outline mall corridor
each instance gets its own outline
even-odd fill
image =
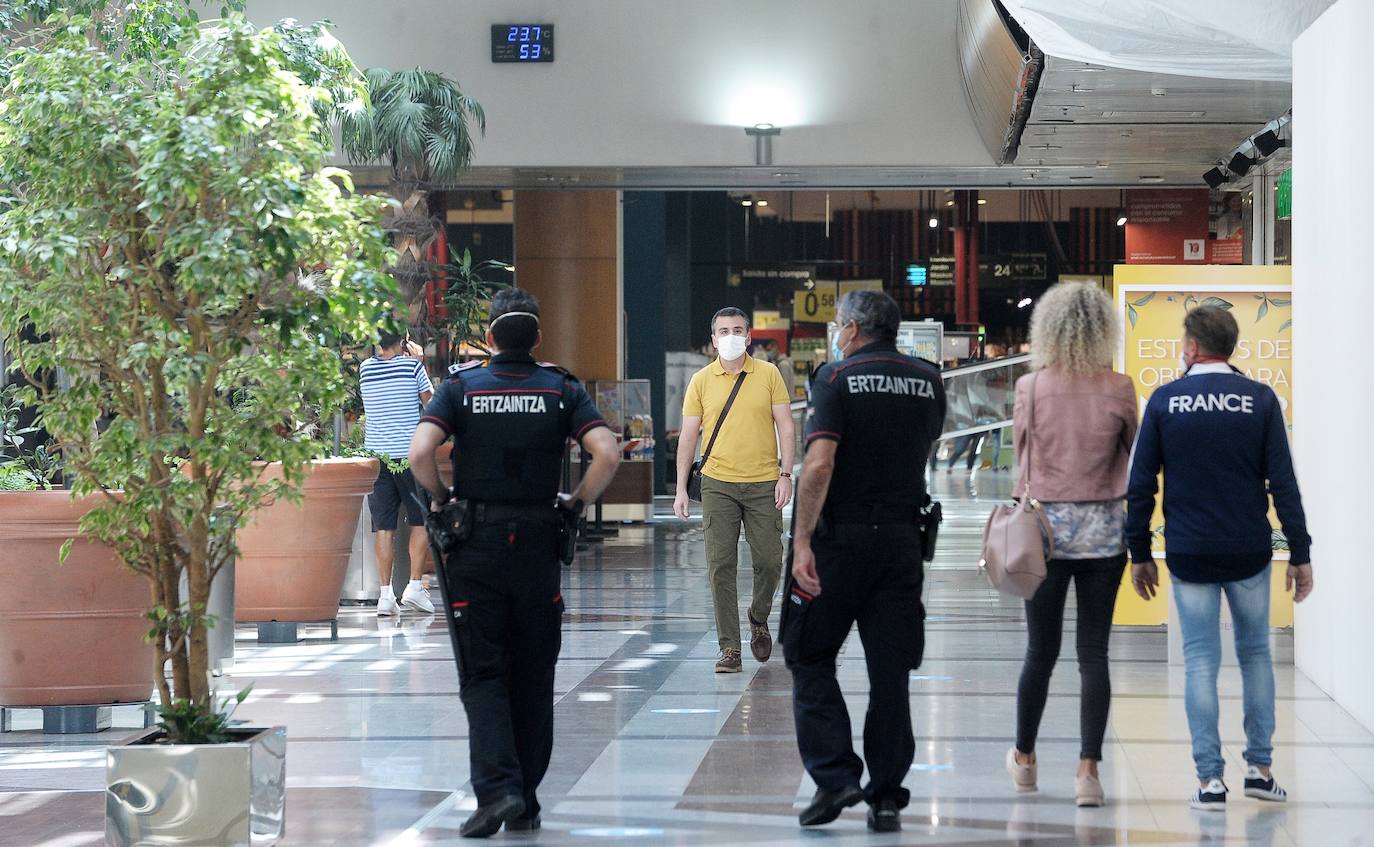
[[[1180,669],[1166,664],[1163,628],[1117,628],[1112,641],[1114,700],[1103,769],[1108,806],[1075,810],[1072,776],[1078,746],[1077,677],[1068,635],[1041,733],[1041,795],[1017,800],[1001,765],[1014,731],[1015,687],[1025,637],[1021,610],[985,586],[972,566],[985,513],[1008,489],[1007,475],[984,471],[973,481],[939,471],[933,489],[948,507],[940,554],[926,581],[928,616],[926,662],[912,677],[911,698],[917,746],[902,834],[884,836],[867,833],[861,806],[822,832],[801,832],[795,815],[814,791],[796,752],[788,675],[779,652],[763,667],[748,657],[741,675],[714,675],[716,652],[699,521],[631,527],[582,555],[564,577],[568,608],[557,678],[557,739],[550,773],[543,786],[544,828],[536,837],[501,834],[501,843],[666,845],[899,844],[1024,845],[1367,844],[1374,815],[1374,738],[1291,666],[1291,637],[1280,635],[1275,769],[1293,796],[1284,808],[1235,796],[1226,814],[1198,814],[1187,807],[1193,784]],[[341,612],[339,641],[331,644],[323,627],[297,645],[257,646],[251,627],[240,627],[236,664],[222,689],[257,686],[239,716],[290,727],[286,845],[457,845],[459,825],[475,806],[466,784],[468,735],[447,635],[438,619],[409,615],[381,622],[370,608]],[[33,720],[0,737],[0,845],[75,847],[102,843],[105,745],[132,729],[114,728],[98,736],[42,737]],[[1231,777],[1237,778],[1242,743],[1238,673],[1222,669],[1222,733]],[[841,658],[840,678],[859,732],[867,690],[859,640],[852,636]],[[117,710],[116,721],[136,726],[137,712]]]

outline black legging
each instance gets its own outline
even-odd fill
[[[1050,679],[1060,651],[1066,600],[1070,581],[1075,582],[1077,601],[1077,653],[1081,682],[1081,759],[1100,760],[1111,700],[1111,688],[1108,664],[1108,647],[1115,601],[1125,566],[1125,555],[1108,559],[1072,560],[1052,560],[1048,566],[1048,576],[1035,596],[1025,603],[1028,633],[1028,648],[1018,687],[1017,714],[1017,749],[1024,753],[1033,753],[1048,694]]]

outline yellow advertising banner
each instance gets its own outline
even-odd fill
[[[1114,293],[1124,321],[1124,335],[1116,366],[1135,381],[1141,413],[1155,388],[1182,377],[1182,322],[1188,311],[1202,304],[1217,305],[1236,316],[1241,337],[1231,363],[1253,379],[1271,386],[1279,398],[1290,434],[1293,426],[1292,387],[1292,313],[1291,268],[1284,266],[1233,266],[1126,265],[1115,268]],[[1127,574],[1116,603],[1116,624],[1159,625],[1167,620],[1168,577],[1163,564],[1163,517],[1159,505],[1152,523],[1155,531],[1155,553],[1161,565],[1161,593],[1148,604],[1135,595]],[[1288,550],[1272,513],[1276,567],[1272,570],[1274,590],[1270,622],[1276,626],[1291,626],[1293,618],[1292,597],[1283,591]]]

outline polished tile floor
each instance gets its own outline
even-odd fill
[[[1193,845],[1374,845],[1374,738],[1290,665],[1280,665],[1275,770],[1293,797],[1283,808],[1235,798],[1225,815],[1190,812],[1191,769],[1180,669],[1166,664],[1166,635],[1157,629],[1119,629],[1113,636],[1114,703],[1103,771],[1109,806],[1080,812],[1071,802],[1077,748],[1077,677],[1070,648],[1055,678],[1040,745],[1042,793],[1017,799],[1001,766],[1014,731],[1014,689],[1025,639],[1021,609],[985,587],[972,569],[984,514],[1007,487],[1006,476],[987,472],[975,480],[940,470],[934,483],[948,510],[940,557],[927,575],[928,631],[926,663],[912,675],[911,698],[919,752],[907,783],[914,795],[900,835],[868,834],[860,807],[819,833],[799,831],[795,814],[814,790],[795,753],[789,677],[779,655],[762,667],[747,656],[743,675],[717,676],[711,671],[716,652],[699,521],[631,528],[585,553],[565,577],[569,610],[557,680],[557,740],[550,774],[543,787],[544,829],[537,837],[498,835],[495,841],[548,844],[688,844]],[[288,845],[405,845],[458,844],[457,828],[474,804],[467,787],[468,732],[443,622],[416,616],[381,621],[364,609],[344,609],[336,644],[321,629],[299,645],[259,647],[244,627],[226,690],[257,684],[240,716],[289,727]],[[94,736],[47,737],[33,730],[37,715],[20,713],[16,731],[0,737],[0,846],[69,847],[101,843],[104,746],[133,730],[116,728]],[[1223,734],[1233,784],[1240,781],[1241,722],[1238,674],[1222,670]],[[861,647],[855,637],[841,656],[840,678],[859,731],[866,698]],[[115,718],[132,728],[137,716],[126,709]]]

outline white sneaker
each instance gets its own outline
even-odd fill
[[[426,614],[435,614],[435,608],[430,598],[429,592],[421,583],[411,582],[406,587],[400,601],[403,606]]]
[[[389,590],[382,593],[379,598],[377,606],[377,616],[393,616],[399,613],[398,603],[393,591]]]
[[[1219,779],[1211,779],[1207,785],[1196,792],[1190,802],[1191,809],[1202,811],[1225,811],[1228,790],[1223,781]]]

